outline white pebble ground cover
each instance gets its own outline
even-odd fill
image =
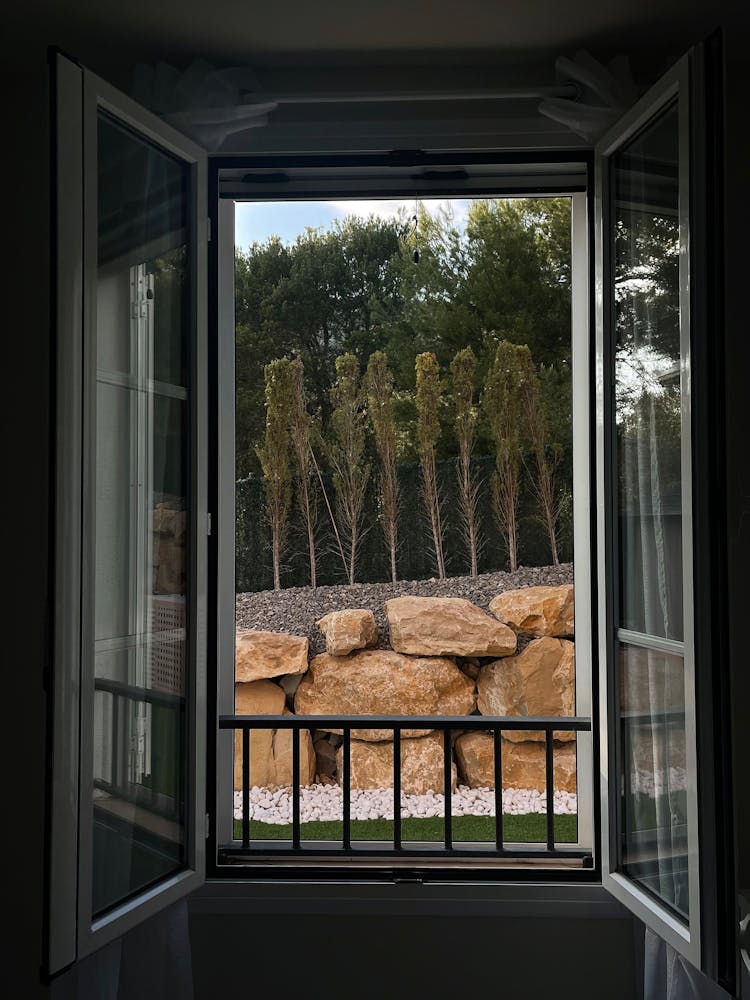
[[[338,785],[316,784],[300,788],[300,822],[342,820],[343,791]],[[274,788],[252,787],[249,796],[250,819],[271,824],[290,824],[292,820],[291,791],[289,787]],[[360,820],[377,819],[393,820],[393,792],[391,789],[351,790],[350,813],[352,819]],[[495,816],[495,790],[459,785],[452,795],[452,816]],[[429,792],[423,795],[401,794],[401,818],[419,818],[440,817],[444,816],[444,797],[442,793]],[[534,790],[509,790],[503,790],[503,814],[546,814],[546,799],[544,794]],[[559,814],[575,814],[577,810],[577,796],[573,793],[554,791],[554,813]],[[234,815],[236,819],[242,819],[242,792],[234,792]]]

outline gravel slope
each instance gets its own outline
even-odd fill
[[[394,586],[389,583],[344,585],[319,587],[314,590],[308,587],[238,594],[236,600],[236,624],[238,629],[262,629],[309,637],[311,653],[323,652],[326,644],[316,624],[317,620],[330,611],[352,608],[370,609],[374,612],[379,632],[379,647],[388,647],[388,633],[383,608],[385,600],[401,595],[466,598],[486,610],[492,598],[503,592],[528,586],[555,585],[573,582],[573,564],[569,563],[554,567],[520,567],[515,573],[497,572],[483,574],[475,578],[468,576],[454,577],[441,582],[435,579],[399,582]]]

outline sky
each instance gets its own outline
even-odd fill
[[[334,220],[353,214],[365,217],[372,215],[387,219],[396,217],[400,206],[404,206],[410,215],[414,214],[415,200],[362,200],[303,202],[240,202],[236,204],[235,240],[238,247],[245,249],[253,242],[264,242],[270,235],[277,235],[286,243],[291,243],[307,226],[328,229]],[[456,223],[461,227],[465,220],[470,202],[466,199],[421,199],[425,207],[432,212],[439,206],[452,205]]]

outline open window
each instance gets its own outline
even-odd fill
[[[717,617],[707,581],[722,579],[706,528],[720,507],[711,493],[705,427],[718,418],[708,382],[718,363],[707,347],[708,286],[704,115],[701,53],[692,53],[629,112],[597,147],[595,283],[589,273],[591,194],[588,157],[552,153],[527,164],[518,157],[373,156],[328,167],[275,157],[218,159],[209,179],[203,150],[66,58],[57,58],[57,229],[58,419],[53,791],[50,880],[50,972],[59,970],[202,883],[206,834],[213,876],[269,875],[270,867],[218,863],[220,848],[245,849],[249,832],[234,825],[234,727],[244,731],[242,754],[263,718],[235,718],[234,201],[277,190],[289,197],[563,193],[572,200],[573,443],[576,654],[575,719],[578,778],[578,841],[570,846],[578,879],[599,878],[614,895],[697,965],[718,979],[733,961],[731,879],[719,893],[728,827],[717,818],[722,776],[714,755],[719,700],[711,653]],[[215,189],[216,355],[206,344],[207,199]],[[206,717],[206,594],[214,572],[216,646],[210,660],[217,712]],[[472,856],[468,877],[530,879],[529,869],[482,865]],[[594,791],[597,723],[601,738],[601,844]],[[460,856],[448,830],[431,866]],[[298,862],[301,849],[297,803],[288,861]],[[553,822],[539,854],[560,860]],[[492,851],[499,862],[515,851],[499,831]],[[551,751],[556,718],[536,719]],[[595,286],[597,314],[595,352],[588,336]],[[208,573],[209,495],[215,551]],[[601,711],[592,723],[597,666]],[[392,851],[374,860],[393,875]],[[250,767],[244,763],[241,793],[245,809]],[[452,764],[446,752],[443,763],[448,790]],[[392,828],[393,848],[403,847],[397,827]],[[405,722],[384,716],[383,729]],[[215,413],[205,405],[211,387]]]
[[[55,698],[50,887],[49,971],[54,973],[202,883],[204,866],[206,485],[205,314],[206,252],[206,174],[204,152],[91,74],[58,55],[55,66],[57,116],[58,413]]]
[[[216,781],[215,816],[208,852],[217,858],[216,875],[235,876],[241,863],[251,878],[272,863],[289,872],[289,865],[330,871],[344,860],[367,864],[375,877],[390,878],[394,867],[424,865],[434,878],[469,861],[477,871],[511,879],[528,877],[529,866],[545,866],[546,875],[563,879],[574,869],[582,880],[594,877],[597,852],[594,792],[594,736],[592,732],[592,684],[590,526],[590,441],[589,238],[588,165],[559,154],[522,164],[500,154],[464,161],[460,169],[437,153],[426,164],[405,154],[400,158],[368,157],[355,167],[332,158],[323,165],[300,158],[230,158],[217,164],[219,197],[217,234],[219,327],[217,368],[219,380],[217,423],[219,434],[217,455],[218,605],[218,733],[216,767],[209,768]],[[315,622],[325,611],[311,588],[304,600],[308,621],[297,611],[275,612],[270,620],[261,617],[264,600],[272,608],[274,595],[241,593],[270,586],[271,534],[264,519],[262,478],[258,475],[241,483],[241,509],[235,509],[238,469],[249,465],[246,445],[236,457],[236,397],[245,405],[251,391],[260,402],[255,442],[263,427],[263,369],[258,382],[247,385],[248,362],[238,363],[235,349],[238,329],[247,337],[247,319],[235,317],[235,216],[241,201],[255,202],[261,212],[278,220],[284,212],[305,218],[313,202],[342,197],[356,217],[360,198],[402,201],[410,221],[417,197],[428,214],[432,198],[476,200],[490,213],[521,199],[520,206],[542,205],[548,198],[558,211],[566,248],[562,323],[567,340],[565,359],[567,385],[565,419],[569,442],[569,486],[576,496],[571,510],[569,551],[575,552],[575,665],[569,710],[558,714],[574,718],[567,727],[550,719],[529,720],[520,733],[503,728],[491,712],[472,713],[472,705],[459,709],[466,717],[441,720],[441,711],[426,711],[444,744],[432,782],[437,818],[431,840],[417,836],[418,818],[413,812],[416,782],[407,787],[403,762],[419,732],[403,734],[403,750],[390,748],[401,742],[391,717],[397,710],[357,709],[362,716],[380,716],[375,752],[362,746],[355,719],[344,720],[344,733],[333,719],[320,720],[320,709],[305,711],[296,692],[300,676],[276,677],[272,668],[258,687],[258,696],[277,696],[277,710],[254,719],[250,701],[254,675],[243,664],[241,676],[236,668],[235,633],[248,629],[305,632],[318,648],[310,652],[310,661],[324,651]],[[323,600],[334,601],[327,610],[372,606],[376,616],[387,597],[407,592],[417,581],[429,576],[429,530],[423,533],[420,516],[419,471],[412,458],[405,458],[404,502],[400,526],[406,541],[398,556],[399,576],[392,592],[373,597],[349,588],[338,564],[338,576],[325,578],[318,568]],[[282,785],[291,786],[280,808],[265,810],[260,801],[274,780],[256,777],[264,774],[265,740],[291,746],[296,775],[288,762]],[[379,754],[383,760],[372,799],[382,810],[371,825],[374,831],[382,817],[377,836],[367,837],[368,822],[359,822],[353,804],[370,790],[359,775],[353,784],[351,757],[356,754],[355,767]],[[469,826],[459,797],[475,788],[490,810],[481,823],[483,835],[461,836]],[[479,744],[488,757],[481,775],[468,775],[455,744],[464,731],[475,734],[463,742]],[[540,813],[522,817],[534,831],[527,840],[513,833],[523,825],[512,810],[513,797],[527,792],[540,803]],[[489,485],[492,457],[484,454],[485,526],[498,550],[498,529],[492,519]],[[531,788],[511,775],[516,760],[523,757],[539,765]],[[313,803],[333,799],[326,833],[316,838]],[[356,583],[386,591],[393,581],[387,567],[379,573],[359,576]],[[374,514],[369,523],[368,549],[382,559],[382,527]],[[319,496],[319,523],[324,529],[336,498],[329,480],[327,497]],[[463,546],[454,536],[450,577],[462,577]],[[519,650],[531,641],[572,648],[572,625],[564,640],[521,636]],[[555,820],[554,794],[572,798],[572,815]],[[288,573],[284,582],[294,590],[308,582],[306,555],[296,577]],[[379,349],[375,330],[358,360],[363,375],[371,353]],[[407,247],[409,281],[418,283],[421,264],[412,263],[412,250]],[[316,773],[326,751],[332,759],[325,784]],[[421,564],[413,577],[408,571],[410,549],[417,549]],[[496,563],[485,560],[480,575],[506,567],[503,554]],[[445,478],[455,483],[455,455],[445,459]],[[405,417],[399,434],[414,434],[415,417]],[[459,820],[443,822],[446,801],[456,810]],[[298,600],[282,591],[276,597],[280,609]],[[497,657],[481,653],[473,676]],[[539,529],[538,549],[550,559],[543,527]],[[266,270],[259,254],[256,285],[263,286]],[[559,778],[565,761],[573,761],[566,785]],[[320,740],[324,749],[311,760],[307,748]],[[253,589],[241,583],[250,577],[268,582]],[[448,382],[450,357],[443,351],[443,378]],[[454,529],[458,521],[454,510],[446,510],[445,519]],[[322,447],[317,456],[324,475],[329,475]],[[404,355],[413,348],[403,323]],[[269,336],[258,335],[261,349],[272,349]],[[458,592],[447,587],[434,591],[449,598]],[[552,759],[551,765],[544,758],[547,732]],[[334,699],[325,715],[349,714],[336,709]],[[260,301],[264,291],[254,286],[252,294]],[[535,331],[540,346],[545,342],[542,329]],[[270,294],[280,297],[275,277]],[[505,767],[505,782],[493,779]],[[407,822],[399,822],[399,801]],[[459,652],[453,649],[453,658],[463,665]],[[390,645],[381,632],[381,649]],[[452,767],[455,793],[449,792]],[[247,611],[254,607],[261,609],[253,618]],[[477,409],[482,385],[476,384]],[[241,743],[242,729],[252,737]],[[522,560],[530,553],[525,539]],[[284,699],[288,681],[293,693]],[[325,490],[320,478],[312,486]],[[493,763],[493,733],[497,755]],[[561,833],[570,824],[572,835]],[[282,331],[278,342],[287,344]],[[375,666],[370,677],[377,683]]]
[[[713,464],[718,455],[705,447],[705,429],[721,418],[706,387],[714,376],[718,331],[709,311],[715,236],[706,221],[714,176],[708,171],[708,131],[703,50],[693,50],[654,86],[601,141],[597,148],[597,396],[599,647],[601,678],[602,843],[604,886],[697,967],[717,977],[733,945],[716,933],[728,905],[720,891],[727,804],[715,799],[718,751],[713,729],[723,663],[716,661],[715,600],[710,582],[722,545],[709,550],[717,525],[710,521]]]

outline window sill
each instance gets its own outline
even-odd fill
[[[630,919],[630,913],[599,884],[550,883],[464,882],[450,880],[426,883],[410,881],[406,873],[403,881],[373,882],[337,879],[303,882],[276,878],[265,880],[209,880],[189,897],[190,912],[198,914],[240,913],[287,914],[333,914],[358,916],[433,915],[494,916]]]

